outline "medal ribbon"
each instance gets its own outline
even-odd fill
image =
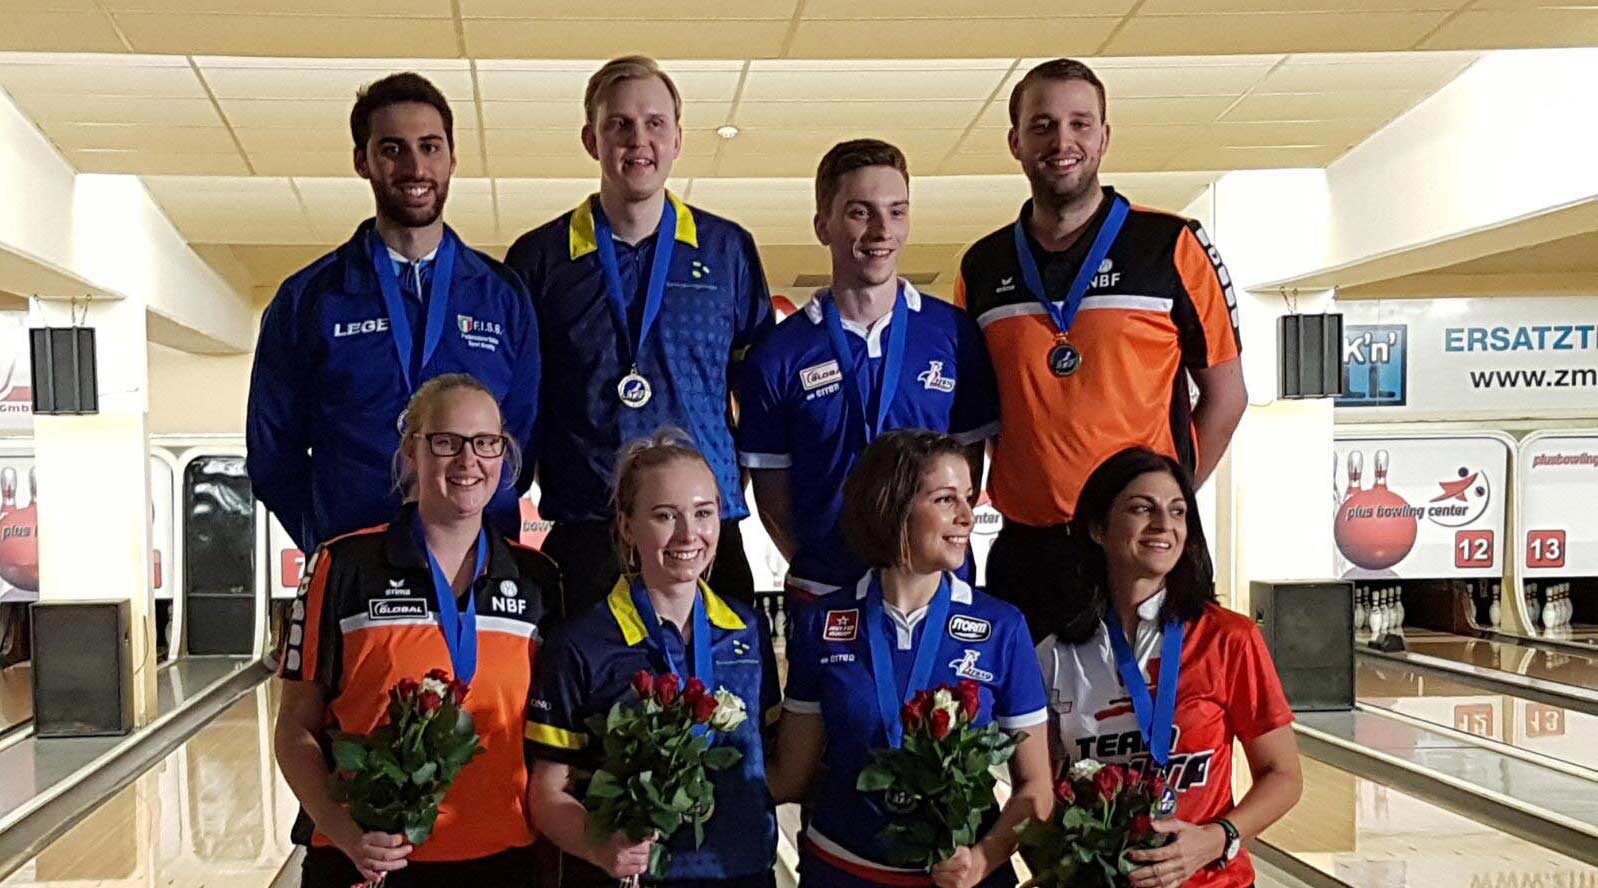
[[[628,301],[624,292],[611,227],[598,199],[591,201],[597,250],[605,282],[609,306],[621,333],[621,341],[624,348],[624,365],[637,372],[639,358],[660,310],[675,244],[676,220],[675,204],[667,197],[658,228],[639,332],[635,341],[632,337],[628,314]]]
[[[478,641],[476,629],[476,607],[475,580],[483,575],[487,564],[488,544],[486,530],[480,530],[476,547],[476,559],[472,584],[468,586],[465,611],[461,610],[449,579],[426,543],[419,520],[414,528],[418,544],[426,554],[432,574],[440,626],[443,632],[456,679],[469,684],[475,675],[478,657]]]
[[[1152,699],[1147,683],[1139,667],[1134,653],[1112,609],[1106,615],[1105,621],[1119,674],[1131,697],[1140,730],[1152,757],[1159,767],[1166,768],[1171,754],[1176,700],[1181,655],[1186,625],[1178,619],[1166,623],[1162,640],[1161,662],[1155,695]]]
[[[912,669],[902,693],[898,692],[896,671],[883,625],[885,618],[883,594],[879,571],[873,570],[866,600],[865,620],[878,708],[890,748],[899,748],[903,741],[903,728],[899,711],[917,692],[927,689],[939,645],[942,629],[946,622],[950,605],[951,589],[947,573],[941,577],[939,586],[929,605],[929,611],[922,624],[924,628],[915,649]]]
[[[399,283],[387,245],[374,230],[371,236],[369,248],[378,278],[390,324],[390,330],[408,393],[414,391],[416,386],[410,372],[415,358],[415,340],[402,298]],[[452,232],[446,228],[434,258],[431,289],[425,301],[424,339],[421,361],[416,366],[419,373],[426,367],[441,340],[449,305],[449,294],[456,251],[456,242]]]
[[[714,691],[714,673],[711,634],[706,605],[701,594],[696,593],[691,617],[693,629],[691,638],[693,673],[686,673],[675,662],[665,641],[663,625],[654,608],[642,580],[636,577],[631,582],[631,594],[632,600],[647,629],[650,646],[662,656],[669,671],[685,679],[690,676],[699,678],[710,690]]]
[[[1025,218],[1018,219],[1013,228],[1014,242],[1023,281],[1032,294],[1043,306],[1062,336],[1069,332],[1086,293],[1099,267],[1118,235],[1130,211],[1128,200],[1118,194],[1113,196],[1108,214],[1075,276],[1062,304],[1057,306],[1048,296],[1038,265],[1029,245],[1025,225]]]
[[[865,431],[865,443],[869,445],[882,431],[898,385],[904,359],[908,310],[904,282],[900,280],[891,316],[882,377],[876,396],[876,409],[874,414],[868,412],[869,399],[866,389],[869,384],[869,349],[864,368],[856,363],[845,333],[835,298],[825,298],[822,305],[824,322],[843,380],[849,403],[861,418]]]

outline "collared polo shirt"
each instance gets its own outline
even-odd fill
[[[1294,720],[1277,671],[1258,627],[1246,616],[1211,604],[1186,629],[1182,649],[1171,756],[1164,772],[1168,783],[1178,794],[1177,818],[1192,823],[1206,823],[1228,815],[1234,806],[1232,783],[1235,741],[1251,741]],[[1080,644],[1061,643],[1051,634],[1036,649],[1049,691],[1051,758],[1066,765],[1087,758],[1147,769],[1151,763],[1130,697],[1121,679],[1106,628],[1101,624],[1094,637]],[[1134,655],[1152,692],[1160,675],[1163,628],[1157,618],[1167,593],[1162,592],[1139,605],[1139,623],[1131,641]],[[1223,870],[1200,869],[1186,885],[1204,888],[1240,888],[1254,884],[1254,870],[1245,853]]]
[[[315,682],[327,698],[325,743],[339,731],[368,734],[385,721],[389,690],[403,679],[419,680],[432,668],[455,672],[438,617],[431,567],[415,540],[416,508],[406,506],[394,522],[333,539],[316,551],[306,565],[281,654],[279,676],[285,680]],[[560,611],[559,574],[548,557],[490,533],[487,569],[471,586],[477,609],[478,665],[466,702],[485,750],[462,770],[443,801],[434,833],[412,856],[419,861],[453,861],[484,857],[533,842],[525,811],[527,773],[520,734],[543,626]],[[301,811],[293,833],[298,844],[331,845]]]
[[[526,282],[540,319],[545,377],[538,466],[542,514],[554,521],[598,521],[611,519],[610,495],[617,454],[624,444],[672,424],[686,431],[706,457],[720,485],[723,518],[747,517],[730,422],[731,369],[760,333],[774,324],[766,281],[752,237],[740,226],[666,195],[676,213],[676,241],[659,316],[638,360],[638,369],[652,384],[652,399],[638,410],[619,402],[615,386],[629,371],[625,343],[638,330],[657,238],[653,234],[636,244],[614,241],[623,291],[629,302],[629,331],[619,330],[609,304],[595,236],[593,195],[572,211],[519,238],[505,260]]]
[[[739,460],[752,469],[788,469],[798,547],[786,582],[811,595],[826,595],[862,576],[867,566],[847,549],[838,528],[844,483],[867,444],[864,417],[855,414],[823,317],[823,304],[833,296],[823,289],[754,348],[740,375]],[[992,368],[978,328],[957,308],[936,298],[925,297],[906,282],[907,324],[904,362],[883,429],[921,428],[950,433],[964,444],[982,441],[997,431],[1000,413]],[[866,373],[866,393],[879,391],[885,366],[884,353],[892,312],[866,328],[845,319],[843,325],[853,361]]]
[[[871,576],[859,580],[852,594],[842,593],[801,606],[788,647],[789,671],[784,708],[797,713],[821,715],[827,742],[806,841],[817,857],[831,866],[858,877],[899,885],[916,878],[929,885],[925,875],[880,863],[887,855],[876,838],[888,819],[876,794],[862,793],[855,788],[860,770],[870,761],[872,750],[886,746],[886,735],[878,710],[869,644],[864,623]],[[979,727],[995,721],[1005,730],[1040,730],[1046,719],[1044,687],[1024,617],[1015,607],[974,589],[951,575],[951,603],[944,625],[927,625],[926,610],[896,616],[888,606],[882,610],[883,631],[892,642],[895,676],[909,675],[917,646],[928,643],[939,645],[929,685],[952,684],[970,678],[981,685],[981,704],[975,724]]]
[[[1053,320],[1023,282],[1011,224],[978,240],[962,258],[955,301],[965,306],[983,332],[997,375],[1002,424],[995,442],[989,488],[992,504],[1006,519],[1041,527],[1069,522],[1083,483],[1104,459],[1127,447],[1143,446],[1176,458],[1191,469],[1198,460],[1187,371],[1212,367],[1239,358],[1236,300],[1230,276],[1208,236],[1197,222],[1157,210],[1134,206],[1087,291],[1068,337],[1083,355],[1080,370],[1065,378],[1055,377],[1046,360],[1057,336]],[[1047,252],[1026,234],[1050,297],[1063,297],[1107,215],[1115,192],[1107,187],[1101,209],[1072,247],[1055,255]],[[1031,202],[1022,207],[1020,220],[1030,218]]]
[[[714,680],[700,677],[711,691],[723,686],[743,700],[750,718],[730,735],[718,735],[717,742],[731,745],[743,754],[737,766],[711,774],[715,795],[715,810],[706,825],[704,845],[694,849],[692,829],[682,828],[669,840],[666,880],[737,878],[771,871],[776,847],[775,815],[765,781],[764,740],[780,704],[776,662],[766,618],[744,603],[721,598],[702,582],[700,589],[711,627]],[[643,616],[634,605],[627,577],[621,578],[606,599],[564,625],[548,640],[526,711],[527,755],[588,770],[598,767],[603,755],[586,722],[592,717],[607,713],[616,702],[634,698],[630,679],[639,669],[659,673],[669,670],[667,660],[652,649]],[[673,623],[662,621],[662,636],[674,662],[692,664],[691,650]]]

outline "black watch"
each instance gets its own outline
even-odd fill
[[[1223,830],[1226,837],[1222,855],[1211,863],[1211,867],[1218,870],[1226,868],[1238,855],[1242,848],[1242,838],[1236,827],[1229,820],[1218,818],[1211,823],[1220,826]]]

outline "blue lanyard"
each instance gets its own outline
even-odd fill
[[[714,671],[712,655],[712,640],[706,605],[702,595],[696,594],[691,617],[693,626],[691,643],[693,662],[692,676],[700,679],[710,691],[714,691]],[[685,679],[689,677],[675,662],[666,643],[662,623],[654,609],[646,588],[640,578],[634,577],[631,582],[631,594],[633,602],[646,627],[650,644],[664,659],[668,670]]]
[[[426,554],[432,572],[439,619],[451,660],[456,679],[469,684],[475,675],[478,657],[478,642],[476,628],[476,607],[475,578],[482,576],[487,563],[488,545],[486,529],[480,531],[477,543],[474,582],[467,590],[467,604],[463,613],[460,609],[450,580],[426,544],[421,525],[418,521],[415,528],[416,541]]]
[[[898,692],[896,671],[883,626],[885,618],[880,572],[873,570],[866,600],[866,631],[871,657],[871,671],[875,685],[878,711],[891,748],[899,748],[903,741],[903,727],[900,717],[901,708],[913,698],[917,692],[927,689],[950,605],[951,589],[947,573],[941,577],[939,587],[932,599],[915,652],[912,669],[902,694]]]
[[[1155,697],[1151,700],[1148,685],[1138,665],[1133,651],[1114,613],[1109,611],[1105,620],[1118,671],[1131,697],[1141,733],[1155,762],[1162,768],[1167,767],[1172,749],[1176,699],[1185,626],[1180,620],[1172,620],[1166,623],[1162,640],[1161,662]]]
[[[1129,202],[1118,194],[1113,196],[1108,214],[1071,284],[1062,304],[1057,306],[1048,296],[1036,261],[1031,251],[1025,227],[1026,220],[1024,216],[1014,224],[1013,231],[1016,253],[1024,283],[1053,320],[1057,330],[1061,336],[1069,332],[1086,293],[1102,262],[1119,233],[1130,210]]]
[[[846,336],[835,298],[828,296],[822,303],[824,321],[834,355],[838,363],[849,402],[864,424],[866,434],[865,443],[869,445],[882,431],[897,388],[904,358],[908,310],[904,282],[900,280],[892,311],[882,379],[877,393],[875,414],[867,412],[869,401],[865,390],[870,374],[855,361]],[[865,363],[869,367],[869,354]]]
[[[656,240],[639,332],[636,341],[632,339],[628,317],[628,301],[623,290],[618,261],[613,240],[613,231],[598,200],[594,199],[592,205],[597,250],[606,285],[607,298],[613,316],[619,327],[622,343],[627,351],[623,356],[625,365],[636,371],[640,356],[660,310],[675,244],[676,220],[675,206],[668,197],[665,201],[661,220],[655,236]]]
[[[415,341],[401,295],[399,283],[387,246],[374,230],[371,236],[370,251],[376,270],[389,320],[390,329],[408,393],[414,392],[416,385],[410,374],[414,359]],[[447,314],[456,248],[453,233],[446,229],[437,251],[434,262],[431,291],[425,300],[424,345],[418,371],[426,367],[441,340]]]

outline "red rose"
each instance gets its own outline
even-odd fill
[[[681,694],[685,702],[691,705],[696,704],[698,700],[706,695],[706,687],[702,680],[696,677],[688,679]]]
[[[960,681],[955,690],[955,694],[959,700],[964,721],[972,722],[976,719],[980,706],[980,685],[970,679]]]
[[[464,703],[469,691],[469,686],[464,682],[457,680],[452,680],[449,685],[450,695],[453,703],[458,706]]]
[[[398,684],[397,689],[401,698],[409,698],[413,697],[419,692],[420,688],[419,682],[409,678],[401,680]]]
[[[913,707],[919,718],[926,719],[931,710],[933,703],[933,695],[931,691],[925,690],[921,690],[915,695],[909,705]]]
[[[449,673],[441,668],[435,668],[427,673],[426,677],[442,683],[447,683],[450,679]]]
[[[913,732],[918,730],[922,727],[924,720],[922,715],[912,703],[906,703],[901,709],[901,722],[906,732]]]
[[[1145,782],[1146,776],[1143,770],[1136,768],[1128,768],[1125,774],[1125,782],[1128,789],[1135,791]]]
[[[1113,799],[1121,789],[1125,782],[1122,770],[1119,766],[1109,765],[1099,770],[1092,779],[1101,797],[1107,801]]]
[[[950,733],[952,726],[952,719],[947,710],[935,709],[931,717],[931,734],[936,739],[942,739]]]
[[[654,691],[657,702],[664,706],[671,706],[679,697],[680,680],[675,673],[667,673],[656,678],[654,682]]]
[[[1133,818],[1130,823],[1130,834],[1132,839],[1136,841],[1142,840],[1153,833],[1152,821],[1151,818],[1145,815],[1140,815]]]
[[[700,695],[689,703],[693,721],[697,724],[704,724],[708,722],[718,707],[718,703],[714,696],[704,694],[701,687]],[[686,693],[683,700],[688,701]]]
[[[633,689],[640,699],[647,699],[652,695],[654,686],[654,679],[651,673],[645,670],[638,670],[631,679]]]
[[[1069,780],[1061,780],[1056,784],[1055,791],[1057,799],[1062,803],[1068,805],[1074,803],[1075,799],[1075,793],[1072,785]]]
[[[441,696],[435,692],[431,691],[426,691],[421,695],[420,702],[420,711],[425,714],[430,714],[437,711],[442,705],[443,701]]]

